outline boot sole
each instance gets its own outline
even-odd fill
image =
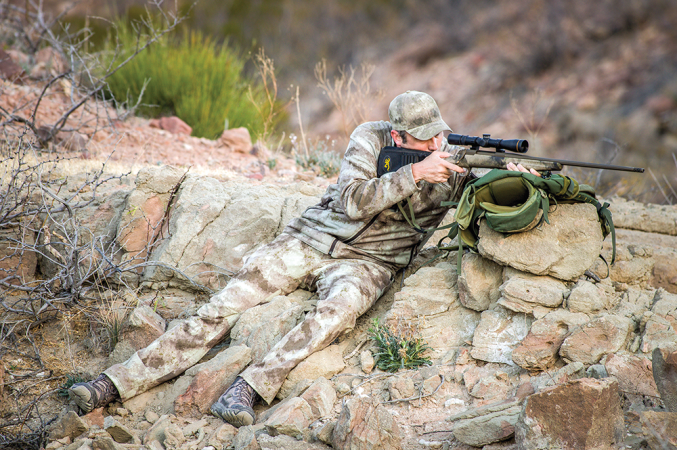
[[[218,402],[211,405],[210,411],[212,414],[220,418],[226,422],[238,428],[243,426],[254,425],[255,417],[254,411],[250,408],[243,407],[241,408],[227,408]]]

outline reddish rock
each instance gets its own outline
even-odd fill
[[[174,403],[175,414],[199,417],[203,414],[207,414],[211,405],[220,397],[251,360],[251,351],[245,346],[236,346],[225,350],[209,361],[195,366],[186,371],[186,376],[193,377],[190,385],[183,394],[177,397]]]
[[[189,136],[192,132],[192,128],[182,120],[174,115],[169,117],[162,117],[158,119],[153,119],[150,121],[149,126],[167,131],[173,134],[181,134]]]
[[[677,412],[649,411],[644,411],[640,413],[640,420],[642,431],[646,439],[649,446],[652,450],[673,450],[677,449]]]
[[[623,412],[621,408],[618,382],[610,379],[600,380],[585,378],[544,390],[527,398],[523,411],[516,425],[515,437],[519,450],[554,449],[618,449],[625,435]]]
[[[103,413],[104,409],[102,406],[101,408],[97,408],[93,410],[89,413],[81,417],[81,418],[86,425],[90,427],[94,425],[98,426],[100,428],[104,428],[104,417]]]
[[[0,78],[8,81],[14,83],[23,84],[26,75],[23,69],[16,63],[14,61],[9,54],[0,48]]]
[[[401,448],[401,433],[398,425],[389,412],[381,405],[374,405],[367,399],[356,399],[348,399],[344,404],[332,436],[332,447],[336,449],[355,450],[387,450]]]
[[[519,346],[512,351],[512,358],[515,363],[521,367],[528,370],[546,370],[554,366],[558,358],[558,354],[560,347],[568,332],[568,326],[561,322],[544,319],[536,322]]]
[[[607,357],[605,367],[609,375],[616,377],[619,383],[619,387],[623,392],[654,397],[658,397],[659,395],[652,373],[652,362],[646,358],[627,354],[612,354]]]
[[[219,143],[224,146],[229,147],[232,151],[240,153],[250,153],[253,147],[249,130],[243,127],[230,129],[224,131],[219,140]]]

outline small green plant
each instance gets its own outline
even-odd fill
[[[409,322],[398,320],[397,326],[381,325],[378,319],[372,319],[372,325],[368,330],[370,337],[376,344],[378,352],[375,354],[377,361],[376,365],[379,369],[390,372],[395,372],[400,369],[409,369],[432,364],[430,358],[423,356],[427,351],[431,349],[423,339],[418,336],[417,328]]]
[[[64,383],[60,387],[57,393],[59,397],[69,397],[68,389],[77,383],[90,381],[88,379],[84,378],[79,374],[68,374]]]
[[[335,149],[336,142],[327,135],[324,140],[319,139],[314,143],[309,143],[301,149],[297,135],[291,134],[290,138],[292,145],[292,150],[295,155],[296,162],[301,168],[313,170],[319,175],[327,177],[331,177],[339,172],[341,164],[341,157]]]

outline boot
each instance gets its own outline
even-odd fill
[[[255,414],[252,408],[253,405],[258,398],[258,394],[254,390],[244,379],[238,376],[233,383],[218,400],[210,407],[210,412],[214,415],[236,427],[251,425],[255,422]]]
[[[108,377],[102,374],[94,380],[87,382],[73,384],[69,390],[69,395],[70,399],[74,400],[80,409],[86,413],[88,413],[97,408],[102,407],[110,403],[114,400],[119,399],[119,394],[116,388]]]

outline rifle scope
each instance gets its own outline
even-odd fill
[[[520,139],[491,139],[488,134],[484,134],[483,137],[478,137],[456,134],[449,134],[447,140],[450,145],[454,145],[478,147],[486,147],[494,148],[498,150],[507,150],[520,153],[527,153],[529,145],[528,141]]]

